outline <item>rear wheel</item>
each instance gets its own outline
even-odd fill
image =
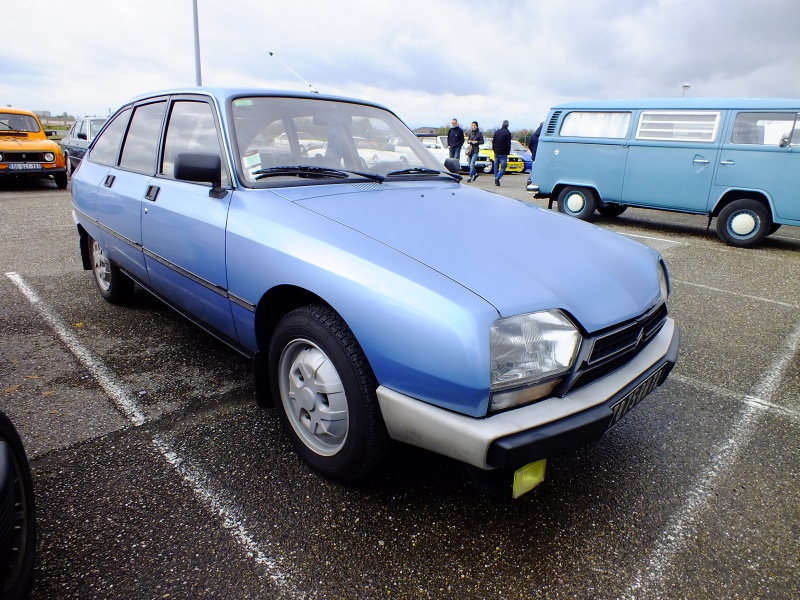
[[[74,170],[71,161],[70,157],[68,153],[65,153],[65,164],[67,175],[71,177]]]
[[[378,465],[388,451],[389,439],[376,396],[377,382],[363,351],[345,321],[330,306],[314,305],[297,309],[288,314],[279,322],[270,344],[269,365],[273,395],[282,426],[296,451],[313,469],[334,480],[347,481],[366,475]]]
[[[117,304],[123,304],[129,301],[133,291],[133,281],[111,262],[100,244],[90,236],[86,236],[94,278],[101,295],[109,302]]]
[[[618,204],[608,204],[597,207],[597,211],[602,215],[608,217],[615,217],[621,215],[627,208],[627,206]]]
[[[558,197],[558,209],[561,213],[584,220],[588,220],[593,214],[597,204],[596,194],[592,189],[583,187],[568,186],[561,191]]]
[[[756,246],[762,242],[769,234],[773,225],[770,213],[764,205],[755,200],[747,198],[734,201],[721,210],[717,218],[716,228],[719,238],[723,241],[732,246],[747,248]]]
[[[486,165],[483,169],[484,174],[485,173],[490,174],[494,172],[494,163],[492,160],[488,160]]]

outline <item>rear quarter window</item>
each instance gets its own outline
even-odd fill
[[[628,136],[631,117],[631,112],[587,112],[575,111],[566,115],[561,126],[560,135],[567,137],[578,137],[624,139]]]
[[[710,143],[716,140],[721,113],[712,111],[643,111],[640,116],[636,136],[636,140],[671,141],[704,142]]]

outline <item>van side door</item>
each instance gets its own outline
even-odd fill
[[[624,204],[670,209],[699,213],[706,213],[708,209],[709,195],[719,152],[719,133],[723,115],[721,111],[677,110],[644,110],[639,114],[636,133],[630,144],[622,194]]]
[[[778,220],[800,221],[800,125],[797,112],[783,111],[763,111],[740,111],[736,113],[729,135],[723,141],[715,183],[713,196],[715,200],[730,190],[761,192],[771,199]]]

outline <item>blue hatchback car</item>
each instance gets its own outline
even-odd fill
[[[72,178],[73,210],[85,269],[92,271],[101,295],[111,302],[127,302],[135,282],[253,361],[258,403],[273,406],[293,446],[312,468],[335,480],[353,480],[376,468],[394,439],[462,461],[479,482],[498,482],[516,497],[541,481],[544,459],[596,440],[667,377],[676,360],[680,333],[667,311],[669,284],[665,263],[655,250],[600,228],[514,200],[460,185],[460,176],[444,169],[394,113],[374,103],[320,95],[244,89],[189,88],[141,96],[128,102],[110,118]],[[458,172],[457,160],[446,167]]]

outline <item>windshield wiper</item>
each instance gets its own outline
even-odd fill
[[[296,165],[292,166],[284,166],[261,169],[254,172],[256,181],[267,177],[288,176],[294,176],[318,179],[329,178],[338,178],[336,179],[348,178],[352,175],[357,175],[377,182],[381,182],[385,179],[377,174],[315,166],[303,165]]]
[[[460,182],[463,178],[461,176],[454,173],[421,167],[412,167],[387,173],[387,177],[407,175],[447,175]]]

